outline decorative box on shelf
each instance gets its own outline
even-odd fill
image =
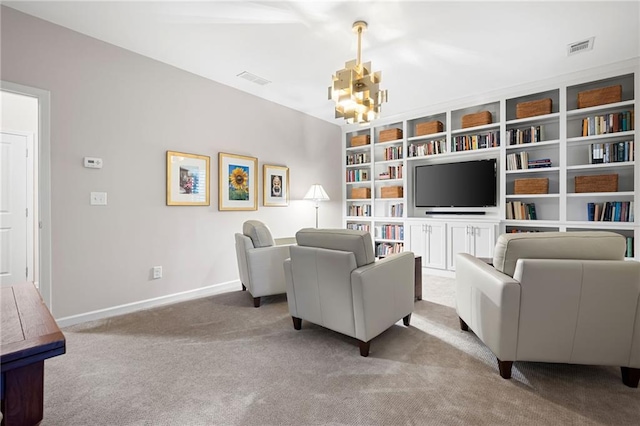
[[[525,102],[518,103],[516,106],[516,118],[519,119],[542,115],[550,114],[552,110],[552,101],[550,97],[545,99],[537,100]]]
[[[584,108],[613,103],[620,102],[622,97],[622,85],[615,85],[606,87],[579,92],[578,95],[578,108]]]
[[[461,124],[462,128],[474,127],[482,125],[491,124],[492,122],[492,117],[491,112],[487,111],[480,111],[480,112],[469,114],[462,116],[461,120]]]
[[[381,188],[381,198],[402,198],[403,196],[403,187],[401,186],[385,186]]]
[[[393,141],[398,139],[402,139],[403,135],[403,133],[402,129],[396,128],[389,128],[391,129],[381,130],[379,134],[379,142],[384,142]]]
[[[618,174],[610,174],[608,175],[601,175],[579,176],[575,176],[575,192],[578,193],[603,192],[618,192]]]
[[[370,144],[370,136],[368,135],[356,135],[358,136],[353,136],[351,139],[351,147],[363,146],[366,145]]]
[[[549,178],[528,178],[526,179],[516,179],[514,182],[514,194],[518,195],[529,194],[548,194],[549,184]]]
[[[443,131],[443,123],[439,121],[428,121],[430,122],[417,123],[415,126],[415,136],[420,136],[438,133]]]
[[[371,189],[369,188],[352,188],[351,193],[351,198],[354,199],[367,199],[371,198]]]

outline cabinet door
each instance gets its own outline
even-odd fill
[[[408,233],[409,239],[408,243],[409,251],[413,252],[417,256],[422,256],[423,260],[423,266],[425,266],[426,251],[425,249],[426,245],[425,240],[426,239],[425,226],[423,223],[411,223],[407,224],[408,228]]]
[[[473,234],[469,240],[470,245],[469,249],[469,253],[480,258],[493,258],[493,250],[495,243],[495,224],[477,223],[470,226]]]
[[[422,265],[426,267],[442,269],[446,269],[446,226],[444,222],[426,223],[426,254],[423,258]]]
[[[461,252],[468,253],[469,248],[470,228],[468,224],[454,223],[446,224],[448,229],[447,248],[447,269],[451,270],[455,270],[455,262],[456,254]]]

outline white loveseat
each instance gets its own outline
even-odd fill
[[[291,258],[284,263],[287,286],[287,301],[295,329],[300,330],[303,319],[337,332],[359,339],[360,354],[365,357],[369,355],[370,341],[401,319],[408,327],[414,303],[414,255],[410,252],[398,253],[375,262],[372,240],[369,232],[340,229],[310,229],[299,230],[296,235],[297,244],[290,249]]]
[[[495,247],[493,265],[467,254],[458,254],[456,272],[456,300],[461,329],[471,329],[497,357],[501,376],[507,379],[511,377],[511,369],[513,361],[525,361],[620,366],[624,384],[637,388],[640,376],[640,262],[624,260],[626,238],[614,232],[557,232],[506,234],[500,236]]]

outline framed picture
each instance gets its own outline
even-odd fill
[[[257,187],[258,183],[257,158],[224,153],[219,153],[219,210],[257,210]]]
[[[263,206],[288,206],[289,202],[289,171],[288,167],[271,165],[263,165]]]
[[[167,172],[166,176],[167,180],[167,205],[198,206],[210,206],[209,176],[210,168],[210,156],[205,156],[171,151],[167,151]]]

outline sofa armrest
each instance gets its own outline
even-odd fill
[[[296,243],[296,238],[294,237],[283,237],[281,238],[274,238],[274,241],[276,246],[289,245],[295,245]]]
[[[355,269],[351,274],[351,280],[354,304],[354,312],[357,338],[363,341],[368,341],[382,332],[399,320],[412,312],[414,301],[414,271],[415,267],[414,254],[409,251],[389,256],[383,259]],[[389,304],[393,304],[393,309],[389,309]]]
[[[286,292],[286,288],[283,265],[284,261],[290,257],[289,250],[290,246],[272,246],[267,247],[251,249],[247,251],[248,267],[251,286],[250,290],[253,297],[258,297]]]
[[[513,278],[500,272],[485,262],[465,253],[458,253],[456,260],[456,308],[459,316],[491,350],[500,360],[507,361],[516,359],[520,296],[520,284]]]

